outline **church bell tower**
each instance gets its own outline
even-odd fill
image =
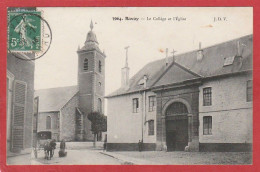
[[[79,100],[79,110],[80,112],[76,118],[81,119],[79,124],[77,124],[76,134],[77,136],[77,140],[93,141],[94,137],[91,130],[91,123],[86,116],[91,112],[97,111],[104,114],[104,106],[105,84],[105,57],[106,57],[104,53],[100,51],[99,46],[96,35],[93,31],[94,26],[91,20],[90,26],[90,30],[87,35],[85,43],[83,47],[79,47],[77,51],[78,57],[78,78]]]

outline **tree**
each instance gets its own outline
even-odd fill
[[[96,145],[96,139],[99,132],[103,132],[107,131],[107,117],[103,114],[102,114],[99,112],[92,112],[88,114],[88,118],[91,122],[91,130],[94,135],[94,148]]]

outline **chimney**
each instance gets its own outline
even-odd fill
[[[121,70],[121,87],[127,90],[128,88],[129,90],[129,70],[130,70],[128,66],[128,50],[129,46],[127,46],[126,48],[125,46],[126,54],[126,60],[125,65]]]
[[[169,62],[168,55],[168,48],[166,48],[166,56],[165,60],[166,66],[167,66]]]
[[[201,48],[201,42],[199,42],[199,50],[197,52],[197,61],[201,61],[203,58],[203,50]]]
[[[175,62],[175,58],[174,54],[178,51],[176,51],[173,49],[172,53],[171,51],[173,58],[172,56],[172,61]]]
[[[237,56],[241,57],[242,55],[241,47],[240,42],[241,41],[237,41]]]

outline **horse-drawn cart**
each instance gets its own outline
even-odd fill
[[[52,134],[51,131],[41,131],[37,133],[37,141],[34,147],[34,154],[37,159],[38,155],[39,150],[40,151],[44,151],[45,159],[51,159],[52,155],[53,157],[54,149],[56,148],[56,144],[54,140],[50,139],[52,138]]]

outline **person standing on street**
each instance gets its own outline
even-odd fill
[[[107,143],[107,135],[105,135],[105,137],[103,147],[103,151],[106,151]]]
[[[142,150],[142,143],[144,143],[140,140],[139,139],[138,146],[139,152],[143,151]]]
[[[65,157],[67,154],[67,152],[65,152],[66,146],[65,140],[63,139],[60,144],[59,157]]]

